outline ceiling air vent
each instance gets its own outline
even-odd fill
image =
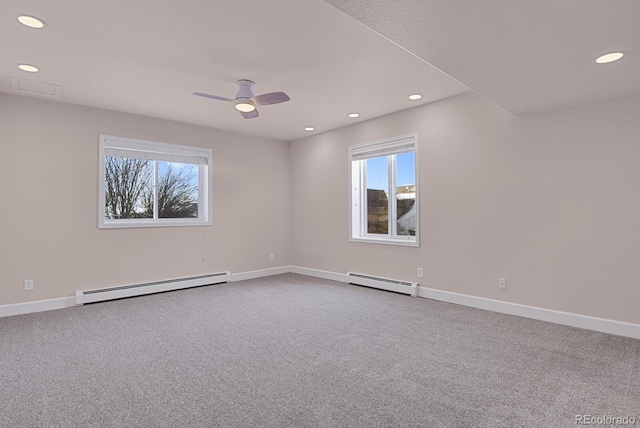
[[[12,80],[12,85],[14,92],[24,95],[52,98],[61,98],[62,86],[40,82],[27,80],[13,77]]]

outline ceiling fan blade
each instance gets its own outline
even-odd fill
[[[283,92],[275,92],[269,93],[256,96],[250,99],[257,105],[266,105],[282,103],[290,100],[289,96]]]
[[[236,100],[228,98],[214,95],[209,94],[200,92],[194,92],[193,95],[199,96],[203,97],[217,100],[230,102]]]
[[[258,117],[259,115],[258,110],[256,109],[250,112],[241,112],[241,114],[245,119],[249,119]]]

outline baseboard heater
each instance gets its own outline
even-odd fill
[[[347,272],[347,278],[349,283],[359,285],[391,291],[410,295],[414,297],[418,297],[418,284],[416,283],[390,279],[366,275],[351,272]]]
[[[188,288],[223,283],[229,281],[230,272],[221,272],[212,274],[152,282],[99,289],[80,291],[76,291],[76,305],[143,295]]]

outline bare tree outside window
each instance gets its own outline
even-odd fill
[[[133,219],[154,218],[154,210],[156,206],[154,202],[154,163],[157,170],[157,218],[198,218],[198,165],[183,164],[113,156],[105,156],[105,218],[114,220],[121,219]]]
[[[153,218],[153,211],[150,216],[143,205],[145,193],[152,192],[152,184],[153,164],[150,160],[105,156],[105,218],[112,219]]]
[[[157,186],[158,214],[158,218],[198,218],[198,205],[197,166],[195,165],[163,162],[158,162],[158,181]],[[153,192],[149,192],[145,194],[144,204],[146,211],[153,215],[154,204],[153,203]]]

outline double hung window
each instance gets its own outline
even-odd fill
[[[418,202],[416,156],[416,134],[405,136],[361,146],[350,147],[351,175],[351,240],[358,241],[413,246],[419,246],[418,221]]]

